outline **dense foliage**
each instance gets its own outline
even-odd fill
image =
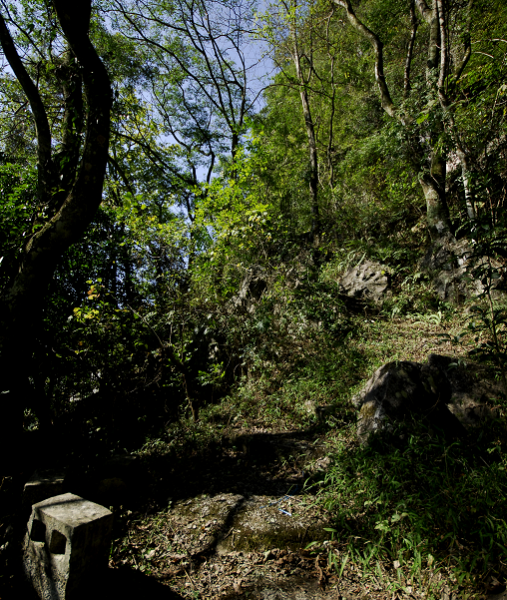
[[[112,93],[109,146],[100,206],[85,231],[56,252],[55,263],[23,309],[33,324],[22,331],[26,387],[34,392],[22,396],[25,432],[51,425],[90,454],[136,448],[169,424],[190,416],[194,419],[234,393],[246,395],[253,385],[277,388],[292,374],[309,394],[349,394],[332,386],[339,379],[352,387],[365,372],[362,352],[347,345],[357,334],[358,323],[336,283],[348,266],[370,256],[387,266],[395,294],[384,301],[383,316],[441,314],[450,307],[437,297],[418,262],[427,250],[452,239],[465,239],[489,259],[488,283],[502,270],[507,196],[507,6],[503,0],[370,0],[352,3],[347,0],[281,0],[257,7],[248,0],[176,2],[99,0],[92,5],[89,38],[109,75]],[[83,71],[50,0],[19,1],[0,5],[2,17],[46,111],[50,144],[43,162],[40,124],[18,75],[5,66],[0,74],[0,295],[11,298],[37,235],[48,226],[87,167],[84,156],[91,102]],[[418,491],[403,510],[370,485],[366,503],[386,503],[385,520],[366,514],[351,528],[347,510],[338,515],[337,524],[358,535],[373,527],[394,558],[407,539],[387,540],[389,530],[400,532],[407,521],[426,527],[414,511],[427,500]],[[504,313],[493,306],[489,286],[471,328],[488,332],[487,348],[504,380]],[[345,495],[364,482],[349,477],[372,457],[355,449],[327,481]],[[400,475],[415,454],[428,462],[443,451],[439,446],[422,448],[419,437],[393,459]],[[474,471],[478,459],[461,448],[452,449],[449,488],[458,480],[460,467]],[[387,478],[383,448],[370,472]],[[477,543],[470,516],[465,514],[470,545]],[[315,342],[323,354],[344,362],[345,368],[320,359]],[[427,553],[434,548],[414,536],[410,543]],[[0,360],[9,366],[10,347],[0,346]],[[291,413],[291,399],[278,412]]]
[[[321,293],[318,268],[335,254],[358,245],[397,269],[428,242],[427,230],[419,221],[429,203],[425,176],[440,178],[440,199],[449,206],[452,230],[464,233],[480,221],[501,228],[505,198],[505,76],[507,49],[503,27],[505,8],[501,2],[442,2],[438,29],[426,13],[439,7],[398,0],[362,3],[357,12],[347,3],[274,3],[255,16],[254,5],[239,2],[209,5],[203,0],[200,5],[103,2],[95,4],[90,35],[110,73],[115,96],[112,114],[111,143],[102,206],[84,237],[63,255],[45,297],[44,326],[34,343],[38,373],[57,417],[73,398],[101,394],[162,389],[169,405],[195,407],[221,394],[263,354],[262,336],[274,337],[283,320],[276,316],[297,297]],[[3,127],[1,283],[7,291],[23,254],[23,244],[55,209],[37,206],[34,125],[16,78],[6,70],[2,78]],[[51,127],[61,160],[69,160],[66,114],[62,106],[64,46],[53,44],[59,35],[56,23],[44,24],[45,3],[14,4],[4,16],[54,116]],[[262,108],[256,100],[252,56],[267,50],[276,72],[265,84]],[[375,83],[379,55],[366,31],[381,39],[386,83],[394,109],[386,108],[385,91]],[[435,34],[447,45],[437,57],[431,43]]]

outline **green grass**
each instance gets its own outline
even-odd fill
[[[444,568],[457,588],[462,590],[493,573],[500,577],[507,574],[507,460],[503,450],[506,442],[505,427],[500,421],[470,432],[467,438],[452,443],[414,422],[409,427],[397,429],[389,438],[379,438],[367,447],[362,447],[348,438],[342,438],[333,457],[333,466],[321,480],[313,485],[318,487],[318,499],[334,516],[333,536],[338,542],[339,550],[329,555],[338,572],[343,569],[343,560],[349,560],[360,565],[365,575],[374,574],[383,565],[391,565],[390,583],[411,581],[426,585],[435,569]]]

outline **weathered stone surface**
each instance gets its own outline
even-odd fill
[[[425,364],[403,361],[388,363],[376,371],[359,394],[352,399],[359,412],[357,435],[363,443],[367,441],[372,433],[391,430],[394,422],[405,421],[409,416],[427,420],[431,424],[440,428],[450,437],[460,436],[464,431],[464,426],[472,425],[487,417],[494,417],[498,411],[484,403],[487,398],[500,395],[501,390],[480,377],[477,367],[458,362],[449,357],[431,354]]]
[[[99,585],[100,569],[107,567],[111,536],[113,515],[108,509],[73,494],[68,493],[47,499],[34,505],[25,536],[23,552],[23,564],[25,574],[42,600],[69,600],[95,581]]]
[[[231,301],[231,305],[233,309],[241,308],[245,309],[249,312],[253,311],[255,302],[260,299],[267,286],[265,270],[261,267],[257,265],[253,265],[246,272],[237,294]]]
[[[365,260],[356,266],[347,270],[345,274],[340,281],[340,285],[341,291],[350,297],[376,302],[380,302],[385,294],[389,286],[388,272],[386,267],[378,263],[369,260]]]
[[[221,494],[214,496],[202,496],[176,502],[167,514],[167,522],[158,524],[170,535],[172,552],[169,556],[173,561],[211,553],[226,554],[242,551],[256,551],[263,552],[276,548],[287,548],[300,549],[311,540],[324,540],[328,534],[322,529],[326,524],[317,508],[304,506],[297,495],[277,498],[269,496],[253,495],[247,498],[237,494]]]
[[[462,267],[472,255],[472,251],[466,239],[458,241],[454,236],[449,234],[434,241],[428,248],[424,256],[420,262],[420,267],[426,271],[437,272]]]
[[[59,471],[49,470],[39,470],[33,473],[29,481],[25,484],[23,492],[23,505],[28,507],[48,498],[62,494],[64,489],[65,473]]]
[[[501,398],[504,392],[501,382],[495,381],[484,373],[480,366],[468,363],[454,361],[448,357],[437,357],[443,362],[442,366],[451,385],[452,391],[452,396],[448,406],[449,410],[456,416],[465,427],[474,426],[488,418],[496,418],[500,416],[500,408],[490,402],[490,398]]]
[[[231,521],[237,509],[244,502],[244,497],[237,494],[220,494],[216,496],[201,496],[187,500],[176,502],[169,514],[171,529],[174,533],[173,545],[178,552],[192,556],[206,552],[214,547]]]
[[[372,433],[393,429],[391,423],[404,420],[410,415],[415,415],[419,418],[426,418],[445,429],[449,429],[454,435],[460,428],[460,423],[449,410],[446,405],[451,399],[452,391],[449,381],[438,367],[431,361],[423,365],[413,362],[402,361],[388,363],[377,370],[367,383],[363,391],[354,398],[353,402],[359,410],[358,435],[362,442],[366,442]]]
[[[501,382],[496,382],[487,374],[482,366],[446,356],[430,354],[427,362],[442,372],[449,383],[451,390],[451,398],[447,405],[449,409],[460,421],[465,426],[472,426],[487,418],[494,418],[499,415],[499,407],[491,404],[490,398],[501,398],[504,392]]]
[[[326,533],[323,528],[327,525],[325,521],[321,520],[304,507],[300,506],[297,497],[288,496],[277,500],[267,496],[253,496],[242,503],[235,515],[228,532],[218,543],[216,549],[219,554],[226,554],[233,551],[265,551],[275,548],[301,549],[310,541],[326,539]]]

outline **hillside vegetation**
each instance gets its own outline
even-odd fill
[[[26,516],[17,505],[24,483],[35,469],[50,466],[90,474],[106,457],[136,455],[151,478],[144,496],[132,503],[113,493],[109,499],[118,522],[110,565],[127,565],[162,580],[161,567],[147,559],[154,537],[133,547],[130,537],[138,526],[155,530],[171,496],[176,500],[214,492],[240,493],[272,468],[273,481],[295,476],[301,497],[329,519],[323,537],[303,544],[332,591],[350,574],[362,582],[362,592],[341,592],[347,598],[367,593],[434,598],[473,597],[504,590],[507,572],[505,412],[506,378],[505,286],[507,177],[507,7],[502,0],[277,1],[260,7],[249,1],[81,0],[72,11],[60,1],[33,0],[0,7],[0,42],[8,68],[0,73],[0,256],[1,465],[0,556],[5,556],[0,581],[7,593],[17,594],[19,545]],[[495,393],[483,400],[496,414],[453,441],[414,418],[406,430],[360,445],[355,432],[357,415],[351,400],[378,367],[392,361],[425,361],[430,353],[444,354],[494,384]],[[278,455],[267,466],[240,440],[257,433],[275,436],[298,435],[322,448],[318,458]],[[340,282],[349,269],[369,260],[379,264],[389,286],[378,302],[347,296]],[[181,573],[166,581],[184,597],[212,597],[218,591],[190,585]],[[167,468],[184,482],[169,493]],[[259,64],[272,65],[273,74],[258,82]],[[232,469],[209,475],[222,458]]]

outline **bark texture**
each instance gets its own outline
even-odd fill
[[[320,225],[320,219],[318,199],[318,181],[319,165],[314,122],[312,117],[306,82],[301,65],[301,59],[296,37],[294,32],[294,40],[293,57],[300,86],[300,96],[308,141],[310,164],[310,171],[309,184],[311,199],[311,204],[312,218],[311,229],[312,241],[318,236]]]

